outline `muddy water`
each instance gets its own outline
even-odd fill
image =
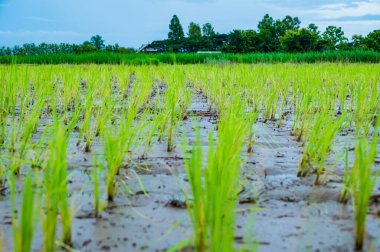
[[[351,251],[354,246],[353,221],[353,211],[351,205],[342,205],[336,202],[342,185],[341,178],[343,171],[342,149],[354,144],[352,136],[343,134],[337,138],[332,153],[326,163],[331,169],[325,178],[322,186],[314,187],[314,176],[299,179],[296,175],[303,148],[290,133],[290,121],[285,121],[282,127],[278,128],[275,122],[263,123],[260,119],[255,125],[255,145],[253,154],[243,153],[244,165],[242,172],[242,190],[239,196],[238,212],[236,218],[236,247],[243,246],[249,240],[262,251]],[[75,212],[73,222],[73,247],[79,251],[163,251],[191,236],[192,229],[186,209],[182,190],[189,190],[183,163],[184,156],[181,147],[182,136],[184,132],[190,145],[194,140],[194,120],[198,121],[201,131],[203,149],[207,154],[209,130],[213,132],[215,142],[217,138],[216,131],[217,115],[202,96],[196,95],[190,109],[192,116],[180,124],[175,142],[176,149],[170,153],[166,152],[166,143],[165,139],[160,143],[155,142],[145,159],[139,159],[140,153],[137,147],[129,169],[122,170],[120,177],[126,185],[120,185],[118,194],[114,202],[107,207],[100,219],[93,216],[93,188],[91,182],[92,161],[93,153],[83,153],[83,146],[76,146],[78,133],[73,133],[68,153],[70,199],[75,206]],[[11,203],[9,191],[5,191],[0,206],[0,231],[4,233],[5,241],[5,252],[12,249]],[[379,250],[380,223],[375,214],[368,213],[366,242],[367,248],[373,247],[375,251]],[[42,244],[41,230],[37,229],[33,247],[37,252]],[[94,142],[92,151],[102,155],[103,146],[98,142]],[[136,174],[144,185],[145,194],[136,179]],[[380,183],[375,186],[374,194],[380,194]],[[374,204],[371,210],[379,212],[380,207]],[[22,176],[19,182],[19,193],[22,187]],[[349,155],[352,164],[353,151]],[[105,190],[103,183],[100,190]],[[377,166],[380,161],[378,155]]]

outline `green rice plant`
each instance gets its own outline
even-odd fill
[[[5,143],[6,135],[6,127],[8,118],[9,110],[9,109],[6,97],[6,92],[1,92],[0,97],[0,146],[1,146]]]
[[[317,176],[315,182],[316,186],[321,183],[320,179],[324,171],[324,165],[326,156],[330,151],[331,145],[333,141],[337,135],[342,129],[345,125],[346,120],[346,116],[343,115],[338,118],[336,118],[332,115],[325,113],[317,114],[314,118],[310,118],[308,122],[311,126],[311,130],[308,136],[309,137],[301,160],[299,166],[299,168],[297,176],[302,177],[306,176],[312,169],[316,169]]]
[[[45,167],[46,166],[47,158],[49,150],[48,147],[49,140],[48,131],[49,133],[51,127],[46,126],[38,141],[33,145],[33,154],[30,161],[31,165],[32,168],[36,168],[41,169]]]
[[[120,123],[119,127],[110,125],[110,127],[104,133],[104,150],[105,156],[107,163],[107,174],[106,183],[108,199],[109,201],[113,201],[115,195],[117,190],[117,185],[116,176],[121,168],[126,158],[127,158],[129,163],[129,157],[126,156],[131,147],[137,137],[137,133],[142,129],[142,125],[140,125],[133,127],[133,123],[135,118],[137,114],[137,108],[133,106],[129,106],[126,112],[123,110],[121,114]]]
[[[3,232],[1,232],[0,235],[0,252],[4,252],[5,244],[5,237]]]
[[[276,83],[272,83],[271,81],[268,81],[266,90],[267,90],[265,105],[264,119],[264,123],[265,122],[269,120],[274,119],[275,115],[277,111],[279,98],[280,96],[280,89],[276,87]]]
[[[81,140],[83,136],[84,137],[85,145],[85,152],[90,152],[91,148],[92,139],[93,139],[91,128],[92,117],[93,113],[93,105],[94,91],[89,89],[85,99],[84,114],[84,118],[81,126],[79,138],[78,136],[78,145]]]
[[[331,118],[326,120],[324,129],[322,134],[320,138],[319,148],[317,152],[318,158],[316,162],[316,174],[317,174],[315,182],[316,186],[321,184],[321,177],[324,172],[324,167],[325,161],[327,154],[331,152],[331,146],[334,140],[341,130],[348,124],[346,115],[342,115],[338,118]]]
[[[101,199],[106,197],[101,198],[100,185],[100,177],[103,173],[104,169],[104,161],[102,157],[99,158],[96,153],[95,153],[93,157],[94,162],[93,167],[93,172],[92,177],[93,175],[94,199],[94,207],[95,217],[98,218],[105,208],[107,204],[108,203]]]
[[[3,189],[5,185],[6,169],[2,159],[2,151],[0,151],[0,189]]]
[[[240,189],[240,171],[241,159],[240,154],[247,131],[247,124],[243,119],[236,116],[235,109],[230,108],[230,111],[226,113],[226,117],[221,121],[218,128],[219,136],[216,148],[214,146],[212,134],[209,134],[209,151],[208,155],[207,166],[203,169],[202,153],[200,142],[199,128],[196,132],[196,140],[190,161],[185,161],[185,166],[189,179],[193,200],[191,204],[189,201],[189,196],[186,195],[188,210],[193,224],[194,232],[194,245],[196,251],[232,251],[234,244],[234,225],[237,195]]]
[[[55,189],[54,181],[52,180],[53,176],[50,166],[45,170],[44,177],[44,192],[45,190],[44,200],[43,204],[39,207],[40,211],[40,218],[42,230],[43,251],[48,252],[55,251],[56,232],[57,226],[57,221],[58,207],[59,199]]]
[[[360,81],[355,88],[354,95],[355,105],[354,103],[355,108],[353,114],[353,119],[355,123],[356,131],[356,136],[358,137],[365,136],[369,135],[370,130],[373,126],[374,122],[373,121],[373,117],[378,110],[378,105],[380,100],[378,87],[370,87],[373,85],[369,85],[364,81]]]
[[[288,94],[288,90],[287,89],[282,91],[282,95],[280,105],[279,112],[279,116],[277,122],[277,127],[280,128],[281,126],[282,121],[284,118],[284,110],[287,102],[287,98],[286,95]]]
[[[190,160],[184,159],[186,171],[188,176],[191,189],[193,199],[191,203],[185,190],[185,195],[187,206],[188,211],[193,225],[195,239],[194,243],[197,251],[206,251],[208,244],[208,235],[206,215],[206,207],[207,201],[206,203],[205,182],[206,184],[203,168],[202,152],[199,128],[197,125],[195,128],[195,142],[192,147],[192,152]],[[185,139],[183,142],[183,149],[184,151],[188,149]],[[210,136],[210,143],[212,142],[212,138]]]
[[[27,150],[30,140],[38,125],[40,116],[43,106],[43,101],[39,100],[34,106],[30,114],[26,115],[25,116],[24,122],[19,124],[14,148],[18,155],[13,155],[13,163],[12,167],[14,174],[19,174],[21,165],[24,162]]]
[[[311,108],[311,103],[310,99],[311,97],[301,93],[297,99],[297,101],[295,107],[295,118],[293,123],[292,132],[293,135],[297,136],[297,141],[301,141],[301,139],[304,133],[306,126],[308,117],[310,113]]]
[[[339,198],[339,202],[346,205],[351,196],[350,193],[350,186],[351,186],[353,182],[351,181],[354,179],[352,175],[349,170],[348,157],[348,149],[346,149],[345,152],[345,165],[343,183],[343,188],[340,194]]]
[[[362,250],[363,248],[365,231],[366,219],[369,205],[369,201],[376,182],[379,171],[378,169],[375,174],[372,174],[372,169],[376,155],[377,137],[377,133],[376,133],[372,140],[372,143],[369,143],[367,139],[363,138],[358,141],[355,151],[355,162],[351,172],[353,177],[351,188],[354,209],[355,215],[355,250]]]
[[[378,134],[380,119],[377,119],[377,123],[375,127],[371,142],[365,137],[358,139],[357,138],[355,150],[355,158],[353,166],[350,171],[348,167],[348,150],[346,150],[345,163],[345,172],[343,189],[342,189],[339,200],[341,203],[346,204],[351,196],[353,202],[355,221],[355,250],[363,250],[365,232],[366,218],[368,210],[370,197],[371,197],[380,170],[378,169],[374,174],[373,171],[374,162],[377,154]]]
[[[253,109],[249,114],[248,117],[248,123],[249,127],[248,134],[248,147],[247,151],[248,153],[252,153],[253,151],[254,140],[254,136],[253,127],[256,120],[258,116],[258,112]]]
[[[169,118],[170,118],[168,131],[167,150],[168,152],[172,152],[174,149],[174,145],[173,140],[174,136],[173,135],[178,122],[178,117],[176,109],[177,102],[175,98],[176,97],[170,97],[172,98],[168,101],[169,103]]]
[[[41,218],[43,234],[44,234],[45,251],[50,251],[54,250],[55,242],[55,237],[57,221],[57,215],[59,212],[62,225],[62,239],[65,245],[70,246],[72,242],[71,229],[73,209],[70,209],[68,200],[67,177],[67,161],[66,154],[69,136],[67,133],[67,129],[63,124],[63,123],[56,120],[56,125],[54,125],[54,131],[50,138],[49,145],[49,159],[44,174],[45,198],[45,215],[41,209]]]
[[[29,172],[26,178],[25,183],[23,187],[23,194],[21,206],[21,210],[17,217],[16,200],[16,190],[15,179],[12,173],[10,173],[11,178],[8,180],[11,188],[12,206],[12,216],[13,238],[14,252],[26,252],[31,251],[33,239],[36,227],[37,221],[37,208],[34,185],[33,184],[33,175]]]

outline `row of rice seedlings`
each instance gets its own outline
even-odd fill
[[[71,130],[66,126],[62,122],[57,114],[57,110],[55,106],[55,100],[54,97],[52,103],[53,107],[52,111],[54,122],[50,133],[48,150],[49,148],[48,158],[44,172],[44,178],[43,182],[44,188],[44,199],[43,210],[41,207],[40,216],[43,234],[44,247],[44,251],[53,251],[55,247],[57,222],[59,213],[62,226],[62,242],[68,246],[71,246],[72,242],[72,236],[71,229],[73,213],[73,205],[70,207],[68,196],[67,154],[68,142],[70,138]],[[72,118],[71,126],[76,118]]]
[[[377,123],[371,141],[366,137],[357,138],[355,150],[355,158],[353,166],[350,171],[348,167],[348,150],[346,153],[344,186],[341,192],[340,199],[340,203],[347,203],[350,197],[352,198],[354,210],[355,244],[355,250],[363,250],[364,242],[366,221],[369,205],[369,201],[376,183],[379,172],[379,168],[373,173],[374,162],[377,155],[378,134],[379,134],[380,119],[377,119]]]
[[[162,124],[162,120],[164,117],[164,113],[160,112],[159,105],[159,101],[160,97],[156,96],[154,103],[154,108],[153,106],[151,117],[146,119],[150,122],[148,126],[147,124],[146,130],[147,128],[147,133],[146,133],[142,144],[143,148],[142,153],[140,157],[141,159],[145,159],[147,157],[147,153],[149,152],[153,139],[153,138],[157,133],[160,127],[163,123]]]
[[[119,125],[114,125],[111,123],[109,118],[105,121],[108,125],[103,132],[104,142],[104,152],[107,163],[107,174],[106,183],[108,200],[112,202],[117,191],[117,182],[116,177],[124,163],[124,167],[128,167],[132,155],[129,151],[139,135],[145,125],[146,124],[140,121],[135,121],[140,107],[136,107],[134,102],[137,96],[131,96],[127,109],[122,109],[119,121]]]
[[[241,104],[230,108],[218,125],[218,142],[215,148],[211,132],[209,135],[209,149],[207,163],[205,168],[202,159],[203,155],[200,140],[199,127],[196,127],[196,140],[192,148],[192,154],[190,160],[185,160],[185,165],[189,180],[193,200],[190,202],[190,196],[185,192],[188,210],[190,215],[194,230],[194,245],[196,251],[230,251],[234,250],[234,225],[237,195],[240,189],[240,183],[241,151],[248,129],[246,121],[238,115],[242,110]],[[182,150],[186,151],[186,141]]]
[[[190,92],[187,92],[184,94],[178,94],[178,89],[174,85],[167,89],[169,90],[165,93],[169,95],[166,96],[168,107],[167,106],[168,111],[169,123],[168,130],[167,149],[168,153],[174,150],[174,140],[179,120],[183,119],[184,113],[185,113],[183,109],[187,109],[187,105],[190,99]],[[185,83],[178,83],[181,85],[185,85]],[[179,96],[184,95],[184,97]]]
[[[321,182],[321,175],[323,174],[326,155],[331,151],[331,146],[335,138],[345,125],[347,117],[342,115],[338,118],[336,118],[332,115],[328,113],[322,113],[309,118],[307,122],[311,125],[310,134],[306,143],[306,147],[299,165],[298,176],[303,177],[307,175],[311,171],[315,168],[317,175],[315,182],[318,186]]]
[[[14,154],[11,154],[13,158],[13,162],[12,167],[14,173],[19,175],[21,164],[25,162],[25,160],[29,144],[33,134],[37,131],[37,128],[40,118],[44,104],[44,102],[42,99],[38,99],[35,103],[32,109],[29,113],[25,115],[23,120],[19,119],[20,121],[17,132],[15,144],[14,148],[15,148]]]
[[[85,104],[83,110],[84,110],[83,115],[83,120],[80,129],[80,133],[78,139],[77,145],[79,145],[82,138],[84,138],[85,146],[84,151],[86,152],[90,152],[91,150],[91,144],[93,140],[93,136],[91,124],[92,123],[93,109],[94,90],[88,90],[85,99]]]
[[[365,136],[369,135],[370,129],[374,126],[376,118],[375,116],[378,109],[378,105],[380,101],[380,96],[379,87],[372,85],[368,85],[364,82],[359,82],[355,87],[354,91],[353,91],[355,95],[354,100],[355,104],[352,106],[355,106],[352,117],[355,123],[356,131],[356,136]]]

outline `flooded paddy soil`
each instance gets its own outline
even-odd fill
[[[350,148],[349,161],[352,165],[354,138],[349,134],[341,134],[336,140],[327,164],[332,170],[327,170],[323,185],[314,187],[314,175],[303,178],[297,178],[298,164],[301,158],[303,148],[291,134],[291,115],[279,127],[271,121],[265,123],[259,119],[255,125],[255,146],[252,154],[243,153],[244,165],[242,169],[242,189],[239,195],[239,201],[235,227],[236,231],[235,239],[237,247],[246,241],[246,236],[254,241],[260,251],[350,251],[354,248],[353,211],[351,204],[343,205],[338,203],[338,197],[342,187],[343,165],[342,150],[346,147]],[[190,237],[192,233],[192,227],[188,215],[182,190],[190,190],[183,164],[184,156],[181,147],[183,132],[190,146],[195,140],[194,131],[194,120],[198,121],[201,131],[203,149],[207,152],[208,144],[208,132],[212,130],[216,142],[217,113],[210,110],[205,98],[198,94],[193,99],[193,104],[189,110],[189,117],[180,124],[173,152],[167,153],[165,139],[160,143],[155,142],[145,159],[140,159],[138,154],[134,155],[130,166],[122,171],[119,176],[127,185],[119,185],[119,190],[114,202],[108,205],[100,218],[95,218],[93,211],[93,190],[91,179],[93,151],[102,155],[103,146],[94,141],[92,153],[84,153],[82,145],[76,146],[78,131],[72,135],[68,153],[68,160],[70,200],[75,207],[75,214],[73,220],[73,247],[77,251],[163,251]],[[380,222],[377,216],[380,212],[380,204],[375,196],[367,220],[366,249],[380,250]],[[10,191],[2,191],[0,210],[0,230],[5,240],[5,251],[10,251],[12,242],[12,224]],[[41,230],[37,229],[33,250],[38,252],[42,242]],[[380,195],[380,183],[374,189],[375,195]],[[380,166],[380,154],[376,158],[376,167]],[[22,191],[22,175],[18,191]],[[142,189],[135,173],[144,185]],[[104,183],[101,190],[105,190]]]

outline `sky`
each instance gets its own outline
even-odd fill
[[[113,44],[117,43],[122,46],[137,48],[143,44],[167,37],[169,21],[175,13],[179,18],[186,34],[190,22],[202,24],[209,22],[214,26],[216,32],[227,33],[235,29],[257,29],[257,24],[266,13],[276,19],[281,19],[287,15],[300,17],[301,26],[306,26],[310,23],[315,23],[323,33],[326,26],[333,25],[342,27],[348,39],[354,34],[366,35],[376,29],[380,29],[380,0],[358,0],[354,1],[340,0],[305,0],[301,1],[291,0],[110,0],[106,1],[92,0],[0,0],[0,46],[13,46],[32,42],[37,44],[42,42],[55,43],[65,42],[70,43],[81,43],[96,34],[100,34],[105,40],[105,44]]]

